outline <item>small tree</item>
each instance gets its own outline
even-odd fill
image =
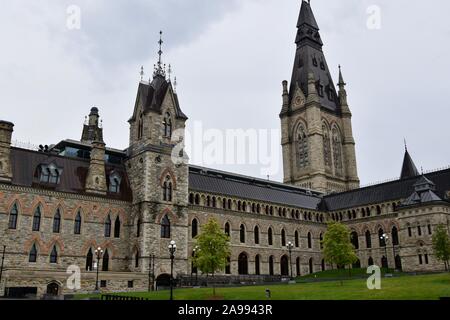
[[[193,258],[193,265],[206,274],[211,274],[213,279],[213,296],[217,295],[216,294],[214,282],[214,277],[215,273],[222,270],[226,267],[230,253],[229,238],[220,227],[216,219],[211,219],[201,228],[201,232],[195,239],[197,249]]]
[[[434,254],[438,260],[444,262],[446,272],[449,270],[450,250],[450,241],[446,226],[441,224],[436,229],[432,240],[433,244],[433,248]]]
[[[355,252],[355,249],[351,242],[351,233],[350,229],[346,226],[340,223],[336,222],[329,222],[327,230],[322,241],[323,247],[323,253],[325,260],[332,264],[339,266],[343,266],[350,265],[356,262],[358,258]]]

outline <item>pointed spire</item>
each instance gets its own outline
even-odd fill
[[[339,65],[339,81],[338,86],[340,87],[344,87],[346,84],[343,78],[341,67],[341,65]]]
[[[159,56],[157,64],[153,67],[155,68],[153,76],[154,78],[158,76],[164,77],[165,79],[165,65],[163,65],[162,60],[162,55],[163,53],[162,48],[162,44],[165,42],[162,40],[162,36],[163,32],[161,30],[160,32],[160,40],[158,41],[159,47],[158,56]]]
[[[404,179],[412,177],[419,176],[420,175],[418,170],[411,157],[407,149],[406,148],[404,158],[400,179]]]

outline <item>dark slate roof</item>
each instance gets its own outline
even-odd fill
[[[18,186],[39,188],[71,193],[84,194],[84,188],[89,166],[89,160],[65,157],[49,153],[38,152],[16,148],[11,148],[11,156],[13,176],[12,184]],[[105,172],[107,177],[113,170],[123,177],[119,194],[108,194],[107,197],[113,199],[128,201],[132,201],[132,194],[124,165],[117,165],[109,164],[105,166]],[[38,172],[38,167],[42,164],[50,164],[53,163],[59,168],[63,170],[59,184],[54,187],[42,185],[39,181]]]
[[[354,190],[342,193],[325,196],[323,203],[323,208],[331,211],[351,208],[378,203],[397,200],[403,200],[407,198],[415,192],[415,185],[418,180],[417,176],[390,182]],[[426,175],[426,178],[432,181],[436,186],[436,195],[442,199],[445,198],[446,191],[450,190],[450,169],[433,172]]]
[[[401,172],[400,179],[403,179],[411,177],[415,177],[419,175],[419,173],[407,149],[405,151],[404,159]]]
[[[259,201],[264,201],[307,209],[317,209],[321,199],[320,194],[312,191],[309,195],[307,190],[293,186],[235,174],[194,166],[190,166],[189,171],[189,188],[191,191],[208,192],[233,197],[239,197]]]
[[[339,101],[335,86],[322,49],[323,45],[315,18],[309,3],[302,0],[302,5],[297,26],[298,30],[296,40],[297,47],[290,88],[289,94],[291,103],[294,96],[297,85],[307,97],[308,93],[308,74],[313,72],[317,87],[321,84],[324,88],[324,95],[319,98],[321,105],[328,110],[335,112],[339,111]],[[328,93],[331,90],[333,99],[330,100]],[[282,115],[287,111],[282,110]]]
[[[402,202],[402,206],[410,206],[422,204],[431,202],[442,201],[442,199],[437,196],[434,192],[436,189],[436,185],[429,179],[422,175],[417,181],[414,185],[415,191],[409,198]]]
[[[139,84],[136,102],[136,107],[138,104],[142,105],[145,113],[152,111],[157,112],[161,112],[161,108],[163,101],[168,89],[172,87],[171,82],[166,80],[163,76],[157,75],[150,84],[141,82]],[[183,113],[180,107],[177,94],[172,90],[174,97],[175,103],[176,117],[181,119],[188,120],[187,116]],[[137,116],[135,113],[131,119],[131,120],[135,120]],[[135,106],[135,110],[137,109]]]

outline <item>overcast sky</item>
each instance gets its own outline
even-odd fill
[[[164,62],[172,64],[179,83],[178,92],[182,110],[189,116],[188,130],[193,131],[195,121],[200,121],[205,129],[280,129],[279,113],[281,109],[281,81],[290,80],[295,50],[294,43],[300,0],[70,0],[10,0],[2,2],[0,13],[0,119],[15,122],[14,139],[39,144],[51,144],[67,138],[80,139],[83,120],[92,106],[99,106],[104,125],[104,137],[108,146],[123,149],[128,145],[129,127],[127,121],[132,114],[139,78],[140,65],[144,65],[147,79],[156,60],[158,33],[161,28],[164,32]],[[327,61],[337,83],[337,64],[342,65],[352,112],[359,173],[362,184],[397,177],[400,172],[404,150],[403,139],[407,139],[410,152],[418,167],[426,170],[450,165],[449,131],[450,55],[450,3],[445,0],[422,1],[390,0],[345,0],[337,1],[313,0],[311,4],[320,27]],[[217,165],[216,168],[261,177],[260,165]],[[81,10],[81,29],[67,29],[67,7],[77,5]],[[381,28],[373,31],[367,27],[368,7],[376,4],[381,10]],[[271,179],[282,180],[281,169]],[[279,146],[274,152],[278,157],[281,153]]]

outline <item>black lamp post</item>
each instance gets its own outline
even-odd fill
[[[4,262],[6,249],[6,245],[3,246],[3,251],[1,264],[0,269],[0,285],[1,287],[2,275],[4,266]]]
[[[388,262],[387,245],[387,241],[389,238],[387,234],[385,233],[379,238],[384,241],[384,245],[386,261],[386,267],[388,270],[389,266]]]
[[[196,270],[195,275],[196,273],[195,286],[198,286],[198,267],[196,267],[195,270]],[[194,258],[195,257],[197,252],[200,250],[199,246],[196,246],[193,250],[194,254]]]
[[[99,278],[100,260],[103,253],[103,249],[102,251],[101,247],[99,247],[95,250],[96,258],[97,256],[96,275],[96,282],[95,291],[99,291],[99,282],[98,284]]]
[[[292,250],[294,246],[292,242],[289,241],[287,245],[289,252],[289,262],[290,276],[292,280],[293,278],[292,261]]]
[[[170,286],[170,299],[172,302],[173,298],[173,267],[176,249],[176,245],[175,241],[172,240],[170,243],[168,248],[169,250],[171,262],[171,267]]]

